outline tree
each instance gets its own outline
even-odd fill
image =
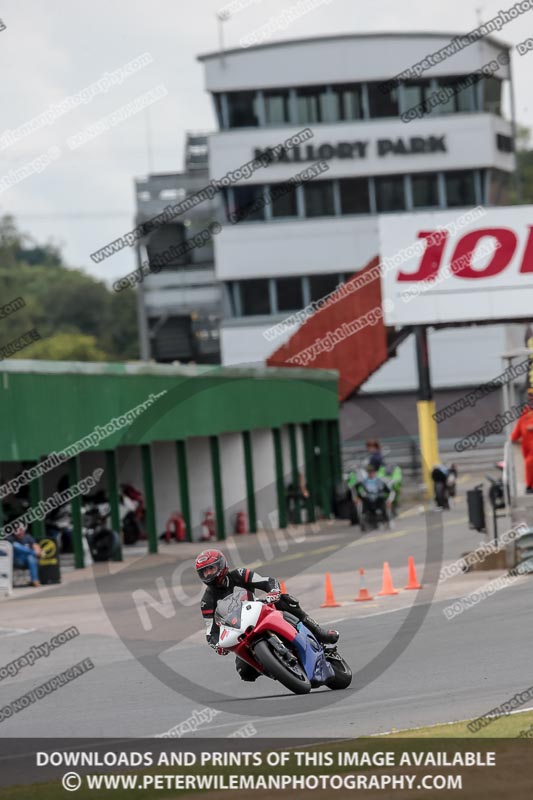
[[[109,313],[110,317],[107,328],[107,335],[102,334],[102,340],[110,352],[120,353],[123,359],[135,360],[139,358],[139,342],[137,308],[137,291],[132,289],[117,293],[113,292],[110,299]]]
[[[22,236],[17,229],[15,224],[14,219],[11,215],[4,215],[0,221],[0,264],[7,267],[14,267],[17,261],[16,254],[17,250],[21,248],[23,243]]]
[[[95,337],[76,333],[61,333],[56,335],[42,339],[33,343],[20,352],[16,357],[27,359],[38,359],[62,361],[108,361],[108,355],[98,347]]]
[[[61,254],[53,244],[38,244],[19,231],[12,216],[0,217],[0,307],[21,296],[25,306],[6,318],[0,318],[0,345],[7,344],[33,328],[37,329],[43,339],[23,352],[24,357],[116,361],[138,358],[138,341],[135,291],[114,293],[106,285],[80,270],[68,268],[63,262]],[[49,347],[44,344],[45,339],[54,340]],[[73,340],[70,348],[66,343],[69,336]]]
[[[73,327],[88,335],[94,336],[99,339],[108,321],[108,306],[110,302],[109,291],[104,284],[96,281],[88,275],[77,270],[60,269],[60,270],[46,270],[40,296],[44,318],[48,321],[52,330],[57,330],[65,326],[69,328]]]

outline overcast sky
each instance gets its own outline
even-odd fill
[[[89,0],[4,0],[0,13],[5,29],[0,32],[0,57],[2,61],[2,122],[0,136],[24,123],[144,53],[151,54],[153,61],[116,85],[13,144],[0,150],[0,213],[13,213],[22,229],[41,241],[52,240],[62,247],[66,262],[109,282],[135,268],[134,251],[127,249],[96,266],[88,255],[131,228],[135,209],[133,178],[151,172],[181,171],[185,130],[214,130],[215,122],[210,98],[204,90],[203,68],[195,56],[218,49],[218,30],[215,14],[228,0]],[[273,38],[279,40],[339,33],[393,31],[469,31],[478,24],[477,8],[484,22],[514,3],[509,0],[410,0],[401,3],[397,0],[332,0],[306,14]],[[238,46],[239,39],[295,4],[296,0],[257,0],[223,24],[226,48]],[[169,93],[152,103],[149,112],[142,111],[72,151],[65,140],[140,96],[163,85]],[[518,122],[533,127],[533,52],[521,57],[513,53]],[[46,168],[3,190],[2,177],[47,152],[50,147],[60,148]],[[505,26],[498,37],[514,46],[533,33],[533,10]],[[148,116],[152,145],[152,164],[148,154]]]

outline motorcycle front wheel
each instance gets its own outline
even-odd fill
[[[325,656],[328,662],[332,667],[335,673],[334,677],[330,678],[326,681],[326,686],[333,690],[345,689],[351,684],[352,678],[352,673],[351,669],[345,660],[337,652]]]
[[[298,694],[306,694],[310,692],[311,688],[311,684],[300,664],[289,650],[285,648],[287,656],[271,647],[268,641],[263,640],[256,643],[254,650],[254,654],[256,659],[264,668],[268,674],[292,692]],[[289,663],[289,659],[294,659],[297,663]]]

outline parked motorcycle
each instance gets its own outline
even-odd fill
[[[499,462],[494,465],[500,470],[500,477],[496,479],[489,475],[485,475],[490,484],[488,495],[490,504],[494,510],[500,510],[506,508],[505,490],[503,478],[503,462]]]
[[[66,503],[50,512],[45,519],[45,527],[46,535],[54,539],[58,544],[60,553],[72,553],[72,527],[70,503]]]
[[[120,496],[119,511],[120,515],[121,527],[123,534],[123,540],[125,545],[132,545],[136,543],[142,535],[143,529],[141,524],[137,515],[138,503],[127,495],[122,493]]]
[[[305,625],[290,614],[285,614],[263,600],[248,600],[248,593],[241,588],[235,588],[233,594],[219,601],[215,613],[215,620],[220,626],[219,644],[266,676],[279,682],[295,694],[306,694],[313,688],[317,688],[324,685],[333,690],[346,688],[351,684],[352,674],[350,667],[338,652],[336,646],[325,646],[319,643]]]
[[[13,496],[2,501],[2,516],[4,524],[11,523],[26,513],[30,507],[30,502],[26,497],[22,498],[18,496]]]
[[[122,484],[119,498],[119,511],[120,525],[123,536],[124,545],[135,545],[139,539],[146,538],[143,522],[145,512],[143,494],[128,484]],[[84,498],[87,511],[94,518],[88,528],[94,529],[95,524],[111,529],[111,523],[110,506],[104,489]],[[102,519],[98,522],[98,513]]]
[[[120,517],[124,540],[125,545],[135,544],[138,540],[147,538],[144,525],[145,519],[145,508],[144,497],[142,493],[130,484],[121,484],[120,505]]]
[[[454,498],[456,496],[457,484],[457,476],[458,472],[455,464],[451,464],[447,480],[448,492],[449,490],[449,496]]]
[[[440,464],[434,467],[431,475],[434,485],[434,497],[437,507],[448,511],[450,507],[449,501],[450,497],[455,497],[456,491],[457,469],[453,463],[450,467]]]
[[[93,561],[100,562],[109,560],[113,557],[120,545],[120,540],[117,532],[112,530],[109,524],[110,520],[110,506],[105,497],[104,491],[83,498],[82,513],[82,532],[87,541]]]

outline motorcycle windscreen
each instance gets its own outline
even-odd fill
[[[215,622],[220,625],[222,624],[226,626],[239,629],[241,626],[241,618],[243,603],[248,600],[248,595],[246,591],[241,588],[235,588],[232,594],[218,602],[215,613]]]

